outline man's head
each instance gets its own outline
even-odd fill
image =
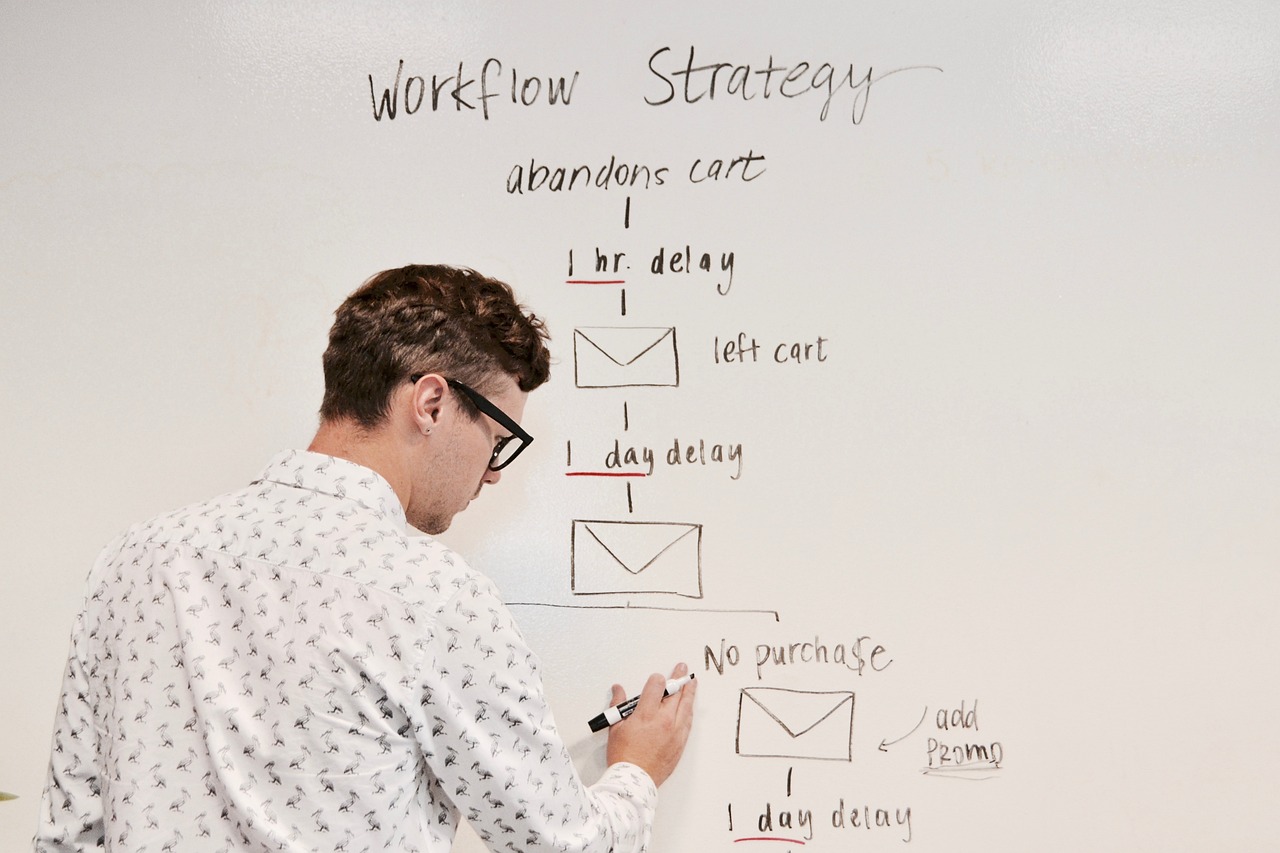
[[[507,284],[467,269],[441,265],[413,265],[376,274],[350,295],[337,310],[324,357],[325,393],[320,415],[324,421],[351,419],[364,428],[373,428],[385,419],[392,394],[412,376],[436,373],[461,382],[485,395],[495,392],[502,376],[511,377],[522,392],[530,392],[548,380],[550,360],[545,343],[548,337],[541,319],[525,313]]]
[[[324,359],[325,386],[321,429],[313,448],[369,465],[393,482],[411,524],[429,533],[442,532],[485,483],[495,483],[500,475],[489,467],[497,448],[517,432],[527,393],[547,381],[550,361],[543,322],[519,306],[509,285],[470,270],[440,265],[416,265],[378,273],[349,296],[337,310]]]

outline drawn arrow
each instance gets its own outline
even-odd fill
[[[928,709],[926,705],[919,721],[912,729],[902,736],[894,740],[890,741],[882,740],[878,748],[879,751],[886,752],[888,751],[887,747],[903,740],[908,737],[916,731],[924,721],[928,713]]]

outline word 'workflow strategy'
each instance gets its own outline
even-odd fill
[[[647,58],[649,90],[642,95],[643,103],[655,108],[671,104],[704,105],[716,102],[769,103],[783,102],[816,94],[822,99],[817,119],[826,121],[840,101],[852,124],[860,124],[865,117],[873,85],[890,76],[908,71],[942,71],[935,65],[911,65],[877,72],[872,65],[811,60],[779,61],[771,54],[756,64],[736,60],[700,61],[695,45],[688,46],[687,54],[663,45]],[[582,81],[580,72],[530,76],[492,56],[477,65],[459,61],[445,73],[406,73],[404,58],[397,61],[393,77],[379,86],[372,73],[368,74],[369,91],[374,121],[444,111],[474,114],[489,122],[499,106],[571,108]]]

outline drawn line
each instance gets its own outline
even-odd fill
[[[749,699],[761,709],[765,714],[771,718],[792,738],[800,737],[813,729],[842,709],[846,703],[852,703],[854,699],[854,693],[849,693],[835,706],[815,722],[800,730],[794,730],[771,710],[760,702],[755,695],[744,690],[742,696]],[[802,691],[784,690],[790,693],[803,693],[809,691]],[[845,691],[832,691],[838,693],[842,693]]]
[[[689,608],[637,605],[629,603],[617,605],[597,605],[561,604],[544,602],[518,601],[516,602],[507,602],[507,606],[521,606],[544,607],[562,609],[641,610],[676,612],[759,615],[765,615],[772,616],[776,622],[780,622],[779,612],[771,610],[743,609]]]
[[[665,342],[670,335],[674,350],[674,328],[663,329],[659,328],[655,329],[665,333],[638,353],[625,362],[620,361],[594,341],[584,335],[580,335],[595,349],[616,365],[620,367],[628,367]]]
[[[916,725],[906,734],[899,738],[892,741],[886,741],[882,739],[879,749],[881,751],[888,752],[887,747],[897,743],[914,733],[924,721],[928,713],[928,707],[925,706],[922,716]]]
[[[699,528],[691,525],[688,530],[683,533],[655,554],[648,562],[637,568],[633,568],[623,560],[604,542],[596,534],[590,527],[584,524],[584,529],[623,569],[633,574],[639,574],[652,565],[664,554],[685,538],[699,532]]]
[[[623,285],[627,282],[624,280],[608,280],[586,279],[567,279],[565,283],[569,285]]]
[[[956,768],[952,769],[936,768],[922,768],[920,772],[925,775],[936,775],[942,777],[951,777],[964,779],[968,781],[984,781],[993,778],[1002,768],[976,767],[974,768]],[[969,774],[978,774],[985,773],[990,775],[977,777]]]
[[[571,477],[614,477],[633,478],[638,477],[643,478],[649,475],[643,472],[566,472],[566,476]]]
[[[803,846],[807,843],[804,840],[780,837],[745,837],[743,838],[734,839],[734,843],[749,842],[782,842]]]

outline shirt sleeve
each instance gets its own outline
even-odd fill
[[[612,765],[595,785],[584,786],[557,730],[543,688],[537,658],[528,647],[505,606],[487,581],[478,578],[463,585],[441,610],[420,673],[420,710],[424,716],[421,738],[425,759],[440,793],[453,804],[491,850],[552,850],[564,853],[638,853],[647,849],[657,798],[656,786],[640,767],[623,763]]]
[[[33,847],[36,853],[101,849],[104,837],[103,808],[97,764],[98,743],[92,708],[85,655],[87,651],[86,617],[83,611],[75,622],[59,706],[56,714],[48,774],[40,808],[40,820]]]

